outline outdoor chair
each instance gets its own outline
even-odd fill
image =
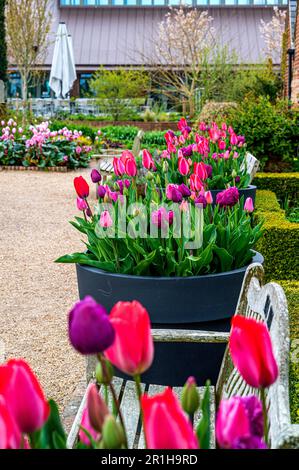
[[[268,408],[269,440],[272,448],[299,448],[299,425],[291,425],[289,398],[289,331],[287,302],[283,289],[276,283],[263,284],[264,273],[263,267],[256,263],[249,266],[245,275],[236,310],[237,314],[263,321],[267,324],[273,344],[274,352],[279,368],[279,376],[275,384],[271,386],[266,398]],[[215,412],[221,399],[236,396],[246,396],[259,393],[258,391],[248,386],[233,365],[227,347],[223,360],[216,387],[210,387],[211,405],[211,448],[215,448]],[[119,400],[127,431],[129,448],[144,448],[145,444],[141,427],[141,420],[139,412],[139,405],[135,393],[135,385],[133,381],[114,378],[114,384]],[[217,342],[228,343],[229,333],[217,332],[153,329],[153,335],[155,342],[193,342],[204,343]],[[83,411],[86,404],[87,394],[86,391],[69,434],[67,444],[68,448],[73,448],[76,444]],[[88,357],[87,362],[86,373],[87,383],[94,382],[94,373],[96,361],[95,357]],[[163,390],[164,386],[151,385],[147,386],[143,384],[141,389],[151,395],[155,394]],[[174,392],[180,397],[182,391],[182,387],[173,387]],[[199,387],[199,394],[203,394],[204,388]],[[196,423],[200,417],[198,413],[194,418]],[[104,391],[100,386],[98,391],[103,395]]]

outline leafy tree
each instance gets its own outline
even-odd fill
[[[6,81],[7,79],[7,68],[8,64],[7,59],[6,35],[5,24],[5,6],[6,0],[0,0],[0,80]]]
[[[99,104],[105,108],[105,111],[112,115],[115,121],[129,114],[132,104],[138,104],[138,99],[146,95],[150,85],[149,75],[145,72],[132,69],[126,69],[122,68],[115,70],[107,70],[101,67],[95,74],[91,82],[91,89],[95,94],[98,99]]]

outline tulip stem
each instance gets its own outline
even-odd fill
[[[143,431],[145,442],[146,444],[147,440],[146,442],[145,424],[144,417],[141,404],[142,391],[141,386],[141,378],[140,374],[138,374],[134,376],[134,379],[136,387],[136,391],[139,403],[140,411],[141,418]],[[147,448],[147,445],[146,446]]]
[[[261,394],[261,398],[263,410],[264,429],[264,436],[265,442],[269,448],[269,435],[268,422],[267,409],[266,398],[265,389],[263,388],[260,389]]]
[[[115,406],[120,420],[121,426],[122,426],[125,437],[125,443],[126,449],[128,446],[127,438],[126,431],[126,430],[119,402],[113,385],[112,382],[109,382],[109,387],[113,400]],[[103,373],[104,377],[107,377],[107,370],[105,361],[102,354],[98,354],[98,358],[102,366]]]

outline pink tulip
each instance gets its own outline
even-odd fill
[[[101,227],[106,228],[108,228],[112,226],[113,225],[113,221],[109,212],[110,211],[104,210],[106,211],[103,211],[100,217],[100,223]]]
[[[153,397],[145,395],[142,398],[142,408],[144,419],[144,423],[146,439],[148,449],[198,449],[198,442],[192,427],[192,425],[187,416],[181,407],[180,402],[169,387],[164,392]]]
[[[191,190],[195,192],[199,191],[203,188],[203,184],[198,175],[194,174],[193,173],[190,177],[190,184]]]
[[[232,135],[231,133],[230,140],[231,145],[235,145],[234,146],[238,144],[238,139],[235,133],[233,133]]]
[[[263,440],[263,434],[264,430],[262,404],[256,396],[240,397],[235,396],[227,400],[222,400],[217,414],[216,425],[216,436],[219,447],[226,449],[265,449],[266,446]]]
[[[155,165],[152,156],[148,150],[143,150],[142,157],[142,163],[145,169],[146,168],[147,170],[151,170],[155,168]]]
[[[259,322],[251,318],[235,315],[232,320],[232,326],[229,343],[231,356],[234,364],[245,381],[251,386],[257,388],[264,388],[268,387],[274,383],[278,376],[278,367],[273,352],[271,338],[267,327],[263,322]]]
[[[131,302],[118,302],[113,308],[110,314],[110,320],[116,332],[115,340],[111,347],[105,351],[105,355],[110,362],[124,373],[132,376],[144,373],[152,364],[154,353],[153,341],[151,331],[150,318],[145,308],[137,301]]]
[[[248,197],[245,202],[244,206],[244,210],[249,213],[252,213],[254,210],[254,206],[253,201],[251,197]]]
[[[88,209],[88,206],[85,199],[81,199],[80,197],[77,197],[77,207],[79,211],[84,211]]]
[[[207,179],[208,177],[207,168],[206,170],[206,165],[202,162],[198,163],[194,163],[194,171],[197,176],[203,181]]]
[[[89,420],[94,430],[99,431],[97,432],[102,432],[102,428],[104,423],[105,418],[109,415],[109,410],[106,404],[102,398],[99,394],[98,390],[96,385],[92,383],[89,385],[87,395],[87,404],[88,414]]]
[[[128,176],[135,177],[137,174],[137,167],[135,159],[127,159],[126,163],[125,164],[125,172]]]
[[[116,176],[122,176],[125,172],[125,166],[123,162],[122,162],[120,158],[116,157],[114,157],[113,162],[114,172]]]
[[[178,168],[181,175],[184,176],[188,175],[189,171],[189,165],[187,159],[183,157],[180,157],[178,161]]]
[[[211,191],[207,191],[206,193],[205,191],[205,198],[207,202],[207,204],[212,204],[213,202],[213,197]]]
[[[9,409],[3,396],[0,396],[0,449],[17,449],[20,447],[21,439],[21,433]]]
[[[5,399],[9,409],[20,431],[24,433],[31,433],[39,429],[44,425],[48,418],[50,410],[49,405],[46,399],[39,383],[26,361],[21,360],[11,360],[5,365],[0,367],[0,393]]]
[[[225,150],[226,146],[226,142],[223,140],[219,140],[218,143],[219,150],[221,150],[221,151]]]
[[[84,429],[80,429],[79,434],[79,438],[82,443],[89,447],[91,444],[90,440],[88,436],[84,431],[85,429],[90,435],[94,441],[98,441],[100,438],[100,433],[97,432],[92,426],[90,421],[87,407],[86,407],[83,412],[81,423],[81,427]]]

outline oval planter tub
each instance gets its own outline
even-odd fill
[[[91,295],[109,311],[120,300],[127,301],[138,300],[146,307],[150,315],[153,328],[193,329],[211,331],[230,331],[230,319],[234,314],[247,265],[239,269],[217,274],[189,277],[150,277],[126,275],[111,273],[92,267],[76,264],[80,300],[87,295]],[[203,385],[208,378],[215,384],[225,348],[223,344],[162,343],[161,343],[155,343],[155,359],[152,367],[142,378],[147,383],[177,385],[182,385],[190,375],[195,376],[199,385]],[[255,251],[252,262],[263,263],[263,257]]]
[[[246,198],[251,197],[253,201],[253,203],[255,203],[256,193],[257,187],[253,185],[249,185],[247,188],[243,189],[239,189],[239,195],[240,199],[243,195],[244,197],[244,203],[246,199]],[[213,204],[214,206],[216,202],[216,198],[217,194],[223,191],[223,189],[220,190],[216,189],[212,189],[214,190],[210,190],[212,194],[213,200]]]

